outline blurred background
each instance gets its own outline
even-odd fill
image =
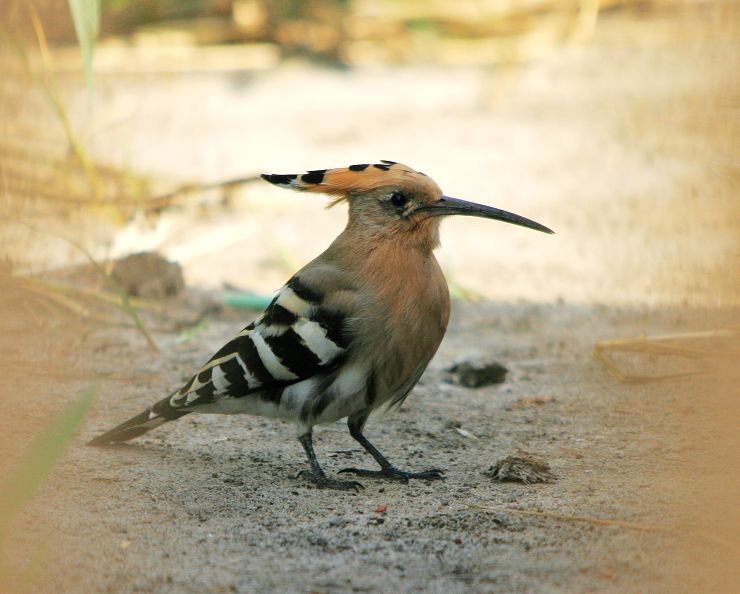
[[[8,527],[78,431],[91,433],[175,383],[254,312],[230,311],[223,301],[259,309],[292,273],[322,251],[345,225],[344,206],[325,211],[326,199],[277,189],[260,180],[259,173],[292,173],[388,159],[402,162],[433,177],[447,194],[517,212],[555,229],[555,237],[484,220],[461,218],[444,222],[439,257],[454,298],[452,330],[432,368],[477,349],[480,336],[490,336],[493,352],[514,369],[514,394],[539,404],[563,402],[542,425],[585,437],[583,453],[555,449],[567,438],[510,438],[525,448],[532,442],[570,473],[575,500],[558,490],[556,505],[583,514],[579,497],[606,517],[664,517],[666,501],[714,514],[722,550],[736,566],[738,534],[736,381],[695,378],[695,383],[618,385],[590,356],[598,339],[699,330],[705,339],[721,327],[733,341],[722,361],[737,374],[740,282],[740,2],[727,0],[5,0],[0,3],[0,357],[2,418],[0,424],[0,584],[11,574],[17,591],[34,591],[34,556],[49,527],[68,520],[70,559],[93,559],[94,572],[79,564],[82,584],[105,565],[87,553],[125,555],[126,538],[111,551],[103,503],[120,491],[134,507],[149,497],[98,474],[98,452],[76,447],[52,497],[37,500],[43,521],[15,533]],[[716,556],[700,539],[681,556],[645,540],[642,558],[618,563],[585,589],[601,591],[608,578],[617,592],[634,565],[653,570],[653,552],[672,558],[664,591],[674,591],[684,569],[696,581],[716,571],[693,553]],[[511,418],[503,390],[494,397],[457,393],[458,417],[480,410],[481,430],[505,436]],[[96,424],[79,427],[105,375]],[[3,536],[20,536],[18,562],[4,562]],[[76,537],[83,522],[101,528],[86,550]],[[154,485],[167,489],[157,453],[148,466]],[[195,453],[215,432],[177,443]],[[646,500],[643,473],[665,490]],[[501,445],[495,438],[475,442],[481,457]],[[561,550],[582,554],[556,524]],[[601,558],[631,554],[636,537]],[[631,481],[635,505],[623,502],[621,485]],[[111,474],[126,476],[126,463],[110,458]],[[50,551],[70,566],[65,546]],[[123,260],[142,251],[163,255]],[[270,457],[279,440],[264,439]],[[448,391],[425,387],[444,400]],[[530,561],[521,563],[527,581]]]
[[[320,252],[345,224],[342,208],[323,212],[324,200],[274,189],[255,177],[262,172],[288,173],[387,159],[403,162],[432,176],[447,194],[495,205],[541,221],[558,232],[554,239],[476,219],[445,222],[439,258],[455,292],[470,297],[618,304],[737,304],[740,299],[740,210],[738,152],[739,67],[738,3],[664,0],[458,0],[308,0],[103,0],[96,43],[79,44],[66,0],[3,2],[0,98],[0,190],[3,194],[0,251],[17,274],[41,274],[88,262],[80,247],[101,261],[153,249],[182,264],[187,285],[220,289],[226,284],[268,294],[298,267]],[[92,76],[86,85],[84,55],[90,57]]]

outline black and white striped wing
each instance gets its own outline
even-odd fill
[[[318,296],[294,277],[281,291],[262,315],[217,352],[184,386],[171,397],[170,404],[173,408],[191,408],[209,404],[221,398],[241,398],[254,393],[278,390],[337,366],[345,356],[349,343],[343,324],[343,315],[322,309]]]

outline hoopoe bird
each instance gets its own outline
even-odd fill
[[[294,422],[311,469],[300,473],[321,489],[356,490],[363,488],[359,482],[328,478],[318,461],[312,443],[312,427],[346,418],[350,435],[377,461],[380,470],[347,468],[339,472],[398,480],[443,478],[443,470],[403,471],[391,464],[362,432],[372,410],[402,404],[432,359],[445,334],[450,312],[450,298],[445,278],[432,252],[439,244],[439,225],[443,216],[464,215],[494,219],[552,234],[550,229],[529,219],[499,209],[445,196],[433,179],[400,163],[384,161],[377,164],[360,164],[342,168],[309,171],[301,175],[265,174],[261,178],[279,187],[331,195],[334,203],[347,202],[350,215],[345,229],[324,252],[297,272],[282,288],[264,312],[210,358],[184,386],[140,414],[92,440],[90,445],[106,445],[127,441],[165,423],[191,413],[243,413],[278,418]]]

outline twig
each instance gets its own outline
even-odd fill
[[[57,379],[76,380],[86,380],[101,379],[115,381],[133,382],[152,381],[162,378],[160,374],[121,374],[114,372],[106,372],[63,369],[53,369],[41,367],[37,365],[29,365],[19,361],[0,361],[0,370],[7,375],[30,375]]]
[[[39,285],[42,291],[46,289],[63,293],[69,293],[83,296],[117,306],[119,298],[117,294],[81,287],[74,287],[61,283],[37,278],[25,277],[24,282]],[[145,309],[161,313],[164,307],[161,303],[145,299],[129,296],[130,303],[135,307],[139,309]]]
[[[634,530],[647,531],[663,531],[663,532],[676,530],[676,528],[668,526],[646,524],[616,520],[610,520],[587,516],[579,516],[564,514],[553,512],[544,512],[533,510],[526,510],[507,508],[500,508],[493,506],[479,505],[469,505],[470,508],[501,513],[509,513],[517,515],[533,516],[575,522],[584,522],[598,525],[613,526]]]
[[[740,338],[740,331],[734,327],[713,331],[697,332],[680,334],[601,341],[596,343],[593,348],[593,355],[595,359],[601,362],[609,373],[619,381],[625,383],[641,383],[660,380],[701,375],[706,374],[710,370],[704,369],[678,372],[653,376],[643,375],[632,375],[625,372],[609,357],[608,352],[626,352],[679,357],[705,361],[722,356],[735,358],[739,351],[729,349],[725,352],[721,350],[684,346],[675,341],[702,340],[717,338]]]
[[[27,278],[23,284],[23,289],[39,297],[39,302],[47,306],[52,302],[70,311],[79,317],[88,320],[92,320],[109,325],[136,329],[135,324],[121,324],[114,318],[92,312],[86,307],[77,301],[67,295],[67,293],[74,293],[74,291],[65,291],[65,288],[56,288],[52,285],[46,286],[42,282],[34,283],[30,283]],[[113,302],[114,297],[106,294],[106,298],[98,297],[102,300],[112,304],[120,309],[122,305]],[[81,294],[86,296],[84,291],[80,291]]]
[[[478,504],[476,505],[467,505],[467,508],[500,513],[544,518],[572,522],[588,523],[594,525],[609,526],[638,531],[647,532],[677,533],[683,530],[714,544],[718,545],[740,554],[740,549],[733,543],[715,535],[696,529],[671,525],[660,525],[599,518],[590,516],[581,516],[565,514],[554,512],[547,512],[507,508]]]
[[[100,194],[100,186],[93,163],[71,124],[67,111],[62,98],[53,84],[52,77],[51,57],[48,48],[44,31],[38,13],[32,3],[27,3],[27,9],[32,23],[43,65],[43,75],[36,73],[20,43],[10,32],[6,27],[0,27],[0,30],[13,48],[26,74],[37,83],[45,98],[58,117],[64,129],[69,143],[74,153],[88,177],[92,196],[98,198]]]
[[[135,307],[133,306],[127,293],[113,277],[106,272],[101,264],[81,245],[67,238],[67,240],[81,251],[94,267],[96,271],[103,279],[110,288],[119,295],[123,308],[126,312],[130,316],[136,327],[142,334],[151,350],[155,352],[159,352],[159,348],[141,320]]]
[[[151,197],[146,199],[147,206],[152,207],[159,205],[164,206],[168,205],[177,198],[190,194],[203,192],[216,189],[221,189],[226,190],[260,180],[260,176],[255,175],[246,177],[236,178],[219,182],[207,183],[203,184],[193,183],[182,184],[169,192]]]
[[[134,325],[144,337],[151,350],[155,352],[159,352],[159,348],[153,339],[140,318],[136,309],[129,296],[116,280],[106,272],[102,265],[93,257],[91,253],[80,244],[73,240],[63,235],[49,231],[44,232],[54,235],[76,247],[88,260],[93,266],[95,270],[108,286],[113,291],[119,296],[121,303],[120,307],[129,315]],[[29,224],[22,221],[20,222],[33,231],[41,233],[41,231]]]

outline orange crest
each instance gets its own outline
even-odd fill
[[[343,168],[313,170],[301,175],[297,174],[262,174],[262,178],[271,183],[280,187],[326,194],[340,197],[340,201],[349,194],[366,192],[383,188],[405,188],[441,196],[441,191],[433,180],[424,174],[402,164],[386,160],[378,164],[358,164]]]

